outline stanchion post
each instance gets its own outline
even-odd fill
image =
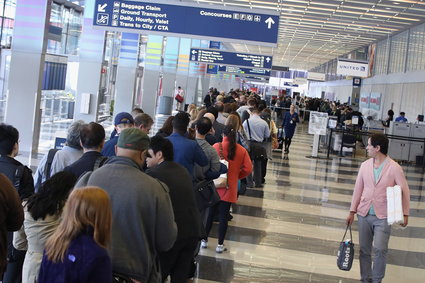
[[[344,140],[345,129],[342,129],[342,131],[341,144],[340,149],[339,156],[342,156],[343,146],[343,138]]]
[[[423,150],[424,148],[422,163],[422,169],[425,170],[425,138],[423,142],[424,143]]]
[[[329,159],[331,144],[332,137],[333,133],[333,129],[331,127],[330,132],[330,134],[328,143],[327,152],[327,159]]]

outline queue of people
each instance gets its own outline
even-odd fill
[[[92,282],[162,282],[170,275],[171,282],[183,282],[193,275],[194,258],[200,247],[205,248],[214,218],[218,215],[220,227],[216,252],[221,253],[225,251],[224,243],[231,207],[237,200],[241,180],[245,185],[258,159],[251,159],[250,140],[245,132],[236,104],[229,107],[229,102],[223,103],[224,96],[204,110],[192,106],[189,113],[180,112],[169,118],[157,134],[150,138],[148,134],[153,126],[153,118],[136,108],[132,114],[123,112],[114,116],[114,131],[107,142],[104,126],[94,122],[76,121],[69,126],[65,147],[60,150],[51,150],[42,158],[33,180],[31,170],[13,158],[19,153],[19,131],[10,125],[0,124],[0,169],[2,185],[1,208],[4,212],[6,225],[2,228],[0,249],[2,282],[59,282],[63,281]],[[214,187],[220,198],[208,205],[200,203],[199,192],[195,188],[204,181],[211,182],[225,173],[227,180],[222,187]],[[262,142],[270,136],[269,124],[261,120],[257,106],[262,103],[257,97],[252,98],[248,119],[260,119],[263,133],[257,142],[262,146]],[[253,174],[257,184],[264,183],[265,169],[256,166],[260,169]],[[253,131],[258,132],[257,125],[253,122]]]
[[[10,125],[0,124],[0,273],[4,283],[19,282],[164,282],[168,276],[173,283],[184,282],[194,274],[195,258],[200,248],[207,249],[213,245],[210,240],[213,222],[218,222],[216,253],[226,252],[230,247],[224,244],[232,208],[246,187],[262,188],[266,180],[267,165],[273,149],[278,147],[278,129],[264,100],[256,94],[234,89],[227,94],[211,89],[205,98],[203,107],[190,105],[187,112],[181,111],[169,117],[156,134],[149,137],[154,121],[150,116],[138,108],[129,113],[118,113],[114,118],[114,131],[109,140],[105,142],[105,129],[99,123],[76,121],[69,127],[65,147],[60,150],[50,150],[41,160],[33,179],[31,170],[15,159],[19,151],[19,131]],[[388,247],[389,231],[384,225],[385,215],[382,204],[384,186],[398,184],[403,188],[404,226],[408,223],[409,191],[401,168],[387,156],[388,140],[380,134],[369,138],[368,153],[372,158],[362,165],[356,184],[347,223],[351,224],[356,213],[359,218],[361,276],[363,281],[382,280],[385,273],[385,260]],[[285,112],[281,126],[284,131],[284,152],[288,154],[301,109],[312,107],[318,100],[285,100],[290,111]],[[339,114],[346,119],[351,113],[349,107]],[[376,252],[371,265],[372,241]],[[211,190],[210,199],[205,199],[205,190]],[[337,115],[338,108],[331,105],[329,109]],[[371,195],[371,187],[379,193]]]

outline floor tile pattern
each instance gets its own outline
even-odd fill
[[[366,158],[364,149],[357,149],[356,158],[331,155],[331,160],[306,158],[310,154],[313,137],[307,134],[307,125],[299,125],[288,155],[284,160],[280,152],[273,152],[273,160],[269,162],[265,187],[260,189],[248,189],[247,193],[239,198],[238,202],[232,209],[234,218],[230,222],[225,241],[228,251],[222,254],[215,254],[216,237],[218,225],[214,224],[208,249],[202,249],[199,256],[199,265],[194,282],[359,282],[358,244],[357,222],[353,226],[353,236],[356,247],[356,257],[352,270],[348,272],[340,271],[336,266],[336,253],[345,229],[345,221],[349,208],[353,189],[359,166]],[[411,214],[408,227],[403,230],[393,229],[389,245],[388,260],[386,276],[383,282],[425,282],[425,196],[423,191],[425,175],[421,168],[403,164],[411,191]]]

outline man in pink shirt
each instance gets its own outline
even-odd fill
[[[386,261],[389,240],[391,229],[387,222],[387,207],[386,188],[400,185],[402,192],[402,200],[404,219],[404,223],[400,225],[404,227],[408,224],[410,197],[408,185],[402,169],[399,164],[387,156],[388,148],[388,138],[382,134],[374,134],[368,139],[367,152],[371,158],[362,163],[356,181],[351,204],[350,212],[346,220],[348,224],[352,224],[354,220],[354,214],[358,215],[358,226],[360,250],[360,269],[362,282],[381,282],[385,275]],[[373,265],[371,260],[372,242],[373,244],[374,254]]]

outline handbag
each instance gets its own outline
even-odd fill
[[[213,181],[211,180],[205,180],[197,183],[194,187],[196,198],[198,205],[199,210],[201,210],[205,208],[214,206],[214,205],[220,201],[220,197],[217,192],[216,188]]]
[[[251,160],[259,160],[257,159],[267,158],[267,152],[265,148],[263,147],[261,142],[259,142],[251,140],[251,132],[249,122],[249,120],[246,120],[248,128],[250,144],[250,149],[249,153]]]
[[[216,188],[227,188],[227,173],[222,173],[218,178],[214,180],[214,184]],[[220,151],[219,156],[220,154],[220,162],[226,166],[228,169],[228,161],[224,159],[223,152],[222,143],[219,143]]]
[[[344,271],[348,271],[351,269],[354,258],[354,244],[352,241],[352,234],[351,225],[347,225],[345,232],[339,247],[337,258],[337,265],[339,269]],[[349,228],[350,234],[350,239],[344,240],[345,237]]]
[[[177,102],[182,103],[184,99],[180,94],[176,94],[175,99]]]

